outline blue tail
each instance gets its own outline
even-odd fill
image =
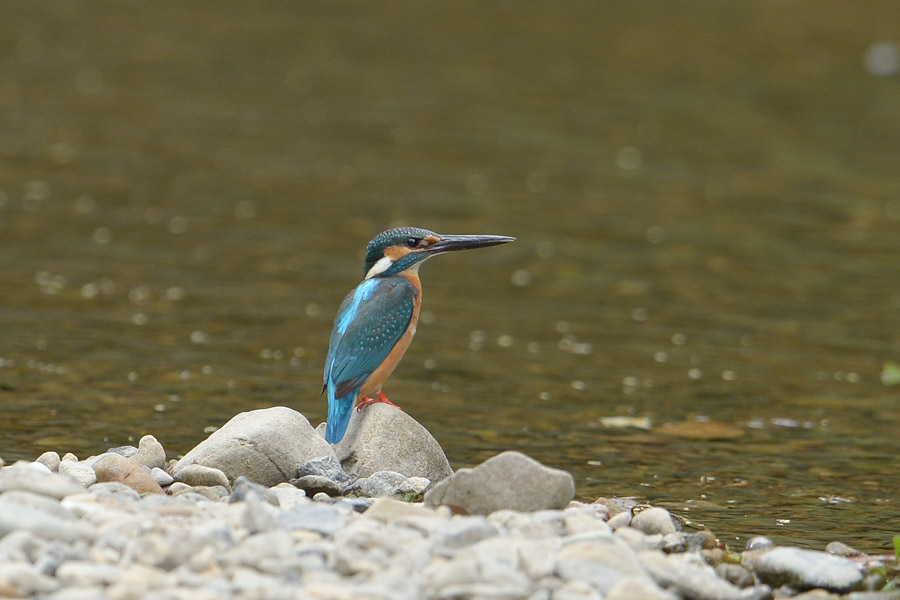
[[[328,405],[328,413],[325,438],[327,442],[334,444],[338,443],[343,438],[351,418],[354,401],[354,393],[343,398],[336,399],[331,397],[329,392]]]

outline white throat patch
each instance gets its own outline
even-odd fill
[[[373,265],[365,276],[365,280],[369,279],[384,272],[392,266],[394,261],[388,256],[385,256],[380,259]]]

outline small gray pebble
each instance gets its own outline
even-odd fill
[[[355,481],[344,490],[344,494],[366,497],[394,497],[400,499],[408,493],[413,493],[413,488],[409,485],[406,477],[400,473],[389,471],[379,471],[365,478],[361,478]]]
[[[632,518],[631,512],[626,510],[618,513],[615,515],[609,518],[607,522],[610,527],[614,531],[620,527],[626,526],[630,526]]]
[[[825,551],[830,554],[848,557],[861,555],[861,552],[853,548],[848,545],[838,541],[833,541],[826,545]]]
[[[36,462],[44,465],[52,472],[57,472],[61,461],[57,452],[49,451],[40,455],[35,461]]]
[[[120,455],[129,458],[133,457],[138,452],[138,448],[129,445],[113,448],[109,448],[106,453],[111,453]]]
[[[360,497],[356,498],[342,498],[336,504],[349,507],[353,511],[357,513],[363,513],[371,507],[374,502],[374,498],[367,498]]]
[[[161,487],[165,487],[170,485],[174,482],[174,478],[164,470],[158,467],[153,467],[150,472],[151,476]]]
[[[750,539],[746,544],[745,549],[750,551],[757,550],[761,550],[776,547],[773,541],[767,537],[763,536],[757,536]]]
[[[72,477],[82,485],[88,487],[97,482],[97,475],[93,468],[86,463],[73,461],[62,461],[59,466],[59,473]]]
[[[228,497],[228,503],[246,501],[251,498],[277,506],[279,505],[278,499],[269,489],[254,482],[244,476],[239,476],[235,482],[231,493]]]
[[[306,475],[291,480],[290,483],[299,489],[303,490],[307,495],[314,496],[323,493],[329,496],[340,496],[343,491],[342,485],[338,482],[329,478],[319,475]]]
[[[307,461],[299,464],[297,470],[297,477],[301,478],[310,475],[323,477],[327,479],[341,483],[347,483],[351,478],[342,468],[340,463],[335,456],[324,456],[322,457]]]
[[[640,530],[649,535],[656,534],[660,534],[664,536],[678,531],[681,528],[676,526],[676,522],[667,510],[659,507],[654,507],[640,511],[634,515],[629,526]]]
[[[752,572],[748,569],[741,565],[732,563],[727,563],[723,562],[716,567],[716,573],[725,580],[734,585],[742,588],[749,587],[755,584],[755,578]]]
[[[140,494],[125,484],[118,482],[102,482],[91,485],[88,490],[91,494],[98,495],[118,496],[127,499],[135,501],[140,501]]]
[[[193,487],[183,482],[178,482],[176,481],[169,486],[166,491],[168,495],[175,495],[181,492],[192,489]]]

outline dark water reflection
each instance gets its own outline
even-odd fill
[[[333,311],[360,276],[362,245],[390,224],[415,224],[446,232],[515,234],[515,245],[438,259],[423,268],[426,313],[417,340],[386,391],[438,437],[456,467],[471,465],[505,448],[516,448],[576,474],[580,496],[631,495],[669,507],[738,546],[756,532],[814,548],[836,538],[866,550],[886,550],[898,524],[898,391],[879,382],[882,363],[900,356],[900,108],[900,79],[872,77],[862,65],[867,46],[896,35],[900,4],[793,3],[659,5],[572,2],[546,7],[518,3],[249,5],[225,2],[210,7],[61,3],[7,6],[0,24],[0,401],[0,456],[31,458],[48,449],[90,454],[152,432],[173,452],[184,452],[237,411],[286,403],[318,422],[325,413],[318,391]],[[701,418],[739,426],[745,435],[728,441],[678,439],[642,429],[605,429],[600,417],[645,416],[655,425]]]

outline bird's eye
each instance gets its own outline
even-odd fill
[[[417,247],[420,241],[418,238],[411,237],[406,240],[406,245],[411,248],[413,248]]]

